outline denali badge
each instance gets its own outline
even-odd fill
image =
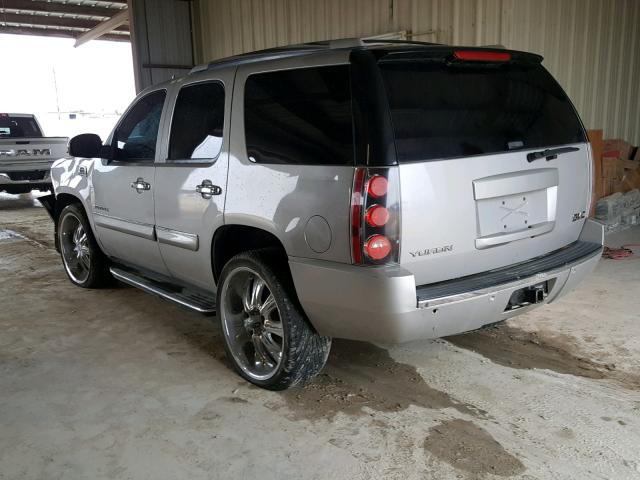
[[[30,150],[24,149],[20,149],[0,150],[0,157],[8,157],[31,156],[40,156],[51,155],[50,149],[44,148],[46,149],[34,149]]]
[[[409,252],[411,256],[415,258],[415,257],[431,255],[437,254],[445,252],[449,252],[453,250],[453,245],[448,245],[440,247],[429,248],[422,250],[411,252]]]
[[[586,211],[581,211],[583,212],[575,213],[573,214],[572,221],[574,222],[585,218],[586,216]]]

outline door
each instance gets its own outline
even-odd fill
[[[227,73],[212,81],[183,84],[177,95],[169,129],[169,140],[165,148],[164,159],[157,163],[156,174],[157,190],[155,208],[158,244],[165,263],[172,276],[186,283],[209,290],[215,289],[212,268],[212,237],[216,229],[223,224],[223,218],[228,162],[230,100],[225,93],[231,91],[232,73]]]
[[[154,164],[160,121],[166,95],[166,90],[158,90],[144,96],[133,105],[123,117],[112,136],[111,143],[111,159],[97,161],[92,178],[93,191],[94,219],[99,240],[107,254],[122,262],[164,274],[168,273],[162,260],[156,240],[154,215],[155,171]]]

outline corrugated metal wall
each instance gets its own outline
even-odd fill
[[[138,92],[149,86],[184,74],[192,68],[194,61],[192,29],[192,8],[190,3],[182,1],[168,0],[128,0],[129,15],[136,86]]]
[[[569,94],[588,128],[604,128],[606,137],[621,137],[636,144],[640,144],[640,0],[196,0],[196,41],[201,62],[247,51],[300,42],[333,38],[367,36],[405,30],[412,39],[452,44],[477,45],[500,44],[510,48],[535,52],[545,56],[544,64],[553,73]]]

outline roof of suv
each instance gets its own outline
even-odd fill
[[[305,43],[271,48],[218,59],[192,68],[187,76],[178,80],[184,80],[190,75],[215,69],[233,67],[244,64],[261,62],[303,56],[311,56],[330,55],[338,51],[359,50],[363,49],[377,51],[383,54],[396,54],[429,53],[438,56],[448,56],[454,50],[478,50],[487,51],[510,52],[515,59],[523,59],[539,63],[543,58],[536,54],[506,49],[501,45],[481,46],[457,46],[408,40],[344,38],[340,39]],[[142,95],[173,82],[174,79],[147,87],[138,95]]]
[[[224,66],[231,66],[305,55],[329,53],[338,50],[345,50],[360,49],[392,51],[414,51],[449,52],[455,47],[442,44],[405,40],[369,39],[348,38],[344,39],[314,42],[278,47],[252,52],[245,53],[212,61],[195,67],[191,70],[190,74]],[[526,56],[541,62],[542,57],[531,53],[506,50],[503,46],[457,47],[466,50],[509,51],[521,57]]]
[[[348,50],[356,48],[372,48],[400,44],[405,46],[409,45],[436,46],[440,44],[422,42],[398,40],[388,40],[347,38],[343,39],[313,42],[276,47],[237,55],[216,60],[194,67],[189,73],[194,73],[210,69],[215,67],[236,65],[296,56],[316,53],[329,52],[337,50]]]

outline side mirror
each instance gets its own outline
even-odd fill
[[[97,158],[101,156],[102,141],[98,135],[94,134],[81,134],[72,138],[69,143],[69,154],[74,157],[91,158]]]

